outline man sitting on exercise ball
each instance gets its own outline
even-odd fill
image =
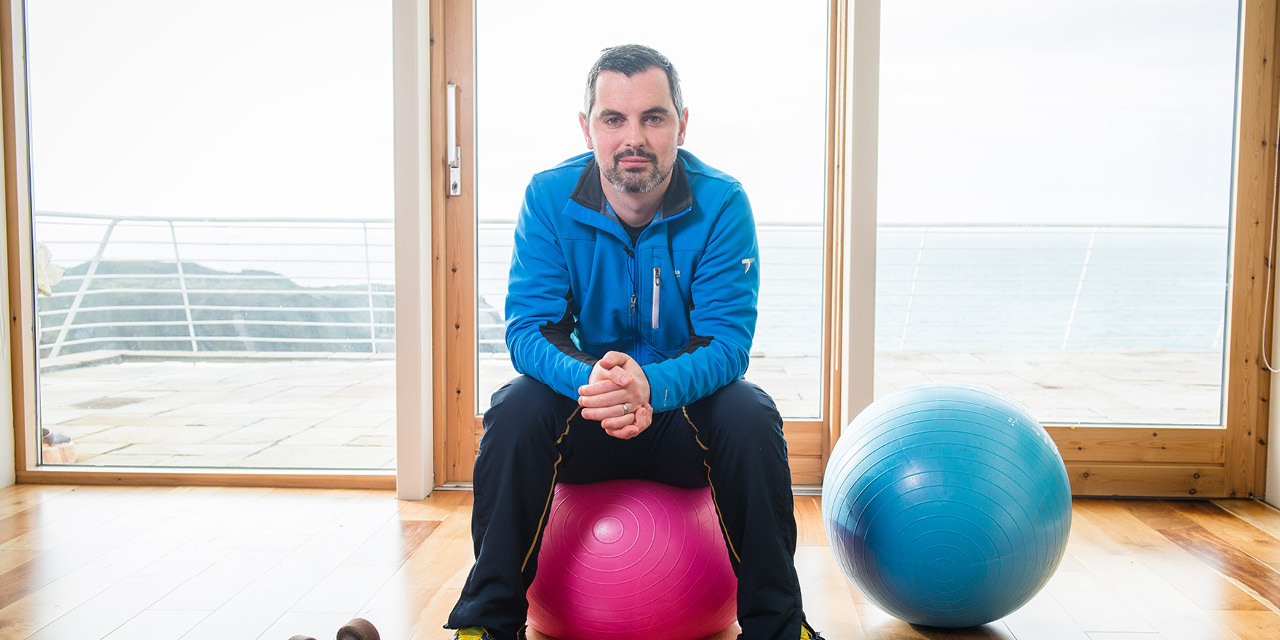
[[[494,393],[474,470],[473,537],[476,561],[446,627],[458,630],[455,639],[510,640],[522,637],[528,607],[526,591],[534,579],[541,537],[555,482],[584,483],[623,478],[641,478],[686,488],[711,487],[738,587],[737,610],[743,638],[758,640],[818,639],[805,620],[794,559],[797,535],[783,422],[770,396],[744,379],[755,326],[760,279],[755,225],[747,198],[740,183],[681,149],[688,119],[676,70],[662,54],[642,45],[607,48],[589,72],[580,124],[589,152],[532,176],[517,222],[506,307],[506,343],[519,376]]]

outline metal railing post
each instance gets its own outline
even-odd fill
[[[83,302],[83,298],[96,271],[101,261],[103,254],[115,227],[119,220],[113,218],[107,226],[100,242],[70,307],[64,317],[62,325],[52,347],[49,357],[54,357],[58,355],[62,345],[70,328],[74,323],[74,319]],[[40,340],[37,335],[37,345]]]
[[[910,287],[900,340],[899,349],[905,349],[905,345],[908,332],[912,309],[913,309],[917,285],[926,245],[926,240],[929,233],[929,228],[927,227],[921,231],[921,236],[914,267]]]
[[[1070,338],[1075,317],[1079,304],[1089,267],[1098,231],[1098,227],[1094,227],[1091,232],[1089,243],[1081,269],[1080,275],[1067,322],[1062,343],[1060,350],[1067,350],[1068,343]]]
[[[188,331],[191,343],[191,349],[193,353],[198,351],[198,343],[196,339],[188,291],[185,279],[185,274],[181,260],[178,240],[176,234],[176,227],[172,220],[167,223],[170,229],[177,272]]]
[[[368,311],[371,354],[377,354],[376,330],[374,306],[373,293],[373,283],[371,265],[372,259],[368,234],[368,223],[362,223],[364,246],[366,278]]]

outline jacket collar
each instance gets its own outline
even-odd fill
[[[686,173],[684,159],[678,155],[673,167],[672,175],[656,216],[655,221],[676,215],[690,208],[693,200]],[[571,199],[585,208],[602,213],[606,211],[606,202],[601,184],[600,170],[593,156],[584,168],[571,195]]]

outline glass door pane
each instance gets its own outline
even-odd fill
[[[38,259],[39,411],[44,443],[42,463],[217,468],[392,469],[395,465],[391,30],[389,1],[244,0],[221,2],[33,0],[26,3],[33,224]]]
[[[1234,3],[1205,0],[1186,2],[1079,0],[1052,2],[908,0],[883,5],[882,30],[876,354],[876,396],[910,384],[945,379],[983,384],[1012,395],[1042,421],[1056,423],[1221,425],[1221,414],[1239,8]]]
[[[477,413],[486,410],[491,393],[514,375],[503,340],[503,311],[514,221],[531,175],[587,150],[578,123],[587,72],[603,48],[626,43],[642,43],[663,52],[678,70],[690,115],[685,147],[705,162],[739,179],[750,198],[757,223],[762,278],[758,323],[748,377],[771,394],[785,417],[820,417],[822,399],[823,235],[826,154],[827,2],[809,0],[790,4],[782,11],[775,2],[678,2],[664,0],[637,7],[579,0],[554,3],[558,10],[549,15],[545,4],[495,0],[476,0],[477,183]],[[706,37],[714,30],[714,47]]]

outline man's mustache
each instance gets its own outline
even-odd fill
[[[628,149],[615,154],[614,158],[615,164],[625,158],[632,157],[640,157],[650,161],[656,162],[657,158],[656,154],[637,149]]]

